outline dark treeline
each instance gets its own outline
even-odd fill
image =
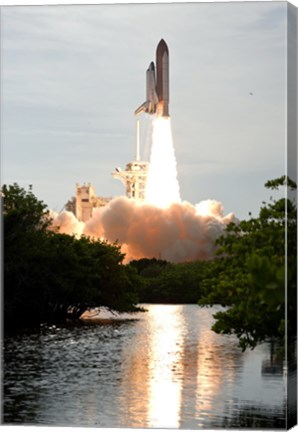
[[[137,311],[137,303],[199,303],[200,307],[215,304],[227,306],[226,310],[216,313],[213,329],[217,333],[236,334],[243,350],[265,340],[284,339],[286,330],[290,338],[296,336],[297,226],[297,213],[295,197],[291,200],[286,193],[281,198],[262,204],[258,217],[229,224],[224,235],[217,240],[218,249],[214,260],[174,264],[163,260],[142,258],[123,265],[124,256],[117,244],[112,245],[84,237],[78,238],[49,230],[49,219],[46,205],[35,197],[31,188],[26,191],[16,184],[3,187],[4,274],[4,321],[6,328],[17,327],[70,318],[77,318],[88,308],[103,305],[119,311]],[[266,183],[268,190],[282,188],[286,192],[296,191],[296,183],[284,176]],[[286,305],[285,284],[287,289],[288,301]],[[285,259],[286,244],[287,254]]]
[[[201,261],[173,264],[163,260],[154,259],[147,259],[142,259],[130,262],[130,266],[136,270],[140,278],[140,282],[137,289],[140,302],[151,303],[196,303],[202,296],[204,292],[202,286],[205,270],[208,266],[207,262]]]
[[[135,311],[138,300],[136,293],[136,273],[129,267],[123,265],[123,256],[118,245],[112,245],[84,237],[80,238],[54,232],[48,229],[50,222],[45,204],[37,199],[32,192],[31,186],[27,192],[16,184],[2,187],[3,198],[4,268],[4,302],[4,329],[37,324],[41,322],[63,320],[67,318],[78,318],[88,307],[104,305],[118,311]]]

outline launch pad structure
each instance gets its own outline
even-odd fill
[[[92,217],[93,209],[106,206],[112,199],[112,197],[97,196],[94,188],[91,183],[81,185],[77,183],[76,186],[76,195],[69,200],[65,205],[65,209],[73,213],[79,221],[85,222]]]
[[[139,121],[137,118],[136,127],[136,156],[135,160],[127,164],[125,171],[118,167],[111,175],[115,178],[121,180],[125,187],[126,197],[134,199],[138,201],[142,201],[145,199],[145,195],[147,176],[149,164],[148,162],[142,161],[140,159],[140,149],[139,126]]]
[[[137,118],[136,127],[136,151],[135,160],[127,164],[125,170],[118,167],[111,175],[116,179],[121,180],[125,187],[126,196],[139,202],[143,201],[145,198],[146,185],[149,162],[141,161],[140,154],[139,121]],[[85,222],[92,217],[94,207],[95,208],[103,207],[106,205],[113,199],[109,197],[96,196],[95,190],[92,183],[82,185],[76,184],[76,195],[65,205],[65,209],[72,212],[79,221]]]

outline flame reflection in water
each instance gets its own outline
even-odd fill
[[[169,306],[166,310],[166,314],[163,306],[159,306],[151,310],[150,317],[150,358],[149,367],[151,372],[149,386],[150,401],[148,409],[148,427],[169,428],[178,428],[180,420],[181,392],[182,381],[179,377],[181,365],[181,353],[180,349],[183,339],[183,328],[182,315],[177,312],[177,306]]]
[[[224,399],[222,399],[222,385],[229,389],[234,378],[235,356],[237,349],[234,344],[226,348],[220,344],[217,348],[218,336],[211,332],[212,317],[209,311],[200,309],[194,305],[149,305],[144,322],[144,330],[129,348],[129,354],[125,351],[123,359],[129,367],[129,371],[122,382],[123,388],[128,389],[130,397],[125,400],[125,426],[130,427],[170,428],[189,427],[203,427],[206,417],[218,414],[224,409]],[[189,309],[193,309],[191,314],[186,314]]]
[[[59,328],[49,327],[26,334],[6,337],[4,356],[4,423],[33,424],[37,425],[121,428],[164,428],[199,429],[253,427],[258,429],[284,427],[284,385],[282,375],[263,375],[261,363],[270,358],[270,347],[264,344],[251,352],[242,353],[237,346],[237,341],[232,337],[217,335],[210,330],[213,320],[212,315],[220,308],[202,309],[195,305],[143,305],[149,312],[137,314],[137,319],[100,325],[67,326]]]

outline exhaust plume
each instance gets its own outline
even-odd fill
[[[170,117],[156,117],[153,121],[153,125],[152,144],[150,162],[147,179],[145,201],[158,207],[166,208],[173,203],[181,202],[178,180],[177,179],[177,170],[172,137]]]
[[[65,211],[53,218],[53,227],[64,233],[79,235],[83,234],[97,239],[106,240],[111,243],[117,242],[121,245],[121,249],[126,255],[125,261],[127,262],[133,259],[148,258],[161,258],[175,263],[180,262],[199,260],[207,260],[212,258],[216,248],[215,241],[224,231],[227,224],[236,219],[232,213],[226,216],[223,215],[223,208],[221,203],[214,201],[204,201],[195,206],[185,201],[181,203],[174,203],[166,208],[162,208],[146,203],[140,204],[133,200],[123,197],[113,198],[109,204],[104,207],[94,209],[92,217],[86,223],[77,221],[72,213]],[[205,209],[209,207],[209,212],[207,215]],[[200,209],[204,209],[203,213],[200,213]]]

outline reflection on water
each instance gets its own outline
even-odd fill
[[[242,353],[237,347],[237,341],[232,337],[217,335],[209,330],[213,321],[212,314],[219,308],[201,309],[195,305],[146,305],[148,312],[136,315],[135,319],[100,325],[85,325],[57,327],[45,327],[22,335],[6,337],[4,355],[4,399],[3,422],[8,423],[104,427],[175,428],[191,429],[206,428],[244,427],[265,428],[284,427],[284,378],[277,363],[270,367],[271,352],[268,345],[264,344],[253,351]]]
[[[157,306],[150,311],[149,326],[149,350],[150,354],[149,368],[150,372],[149,383],[150,393],[148,411],[148,427],[154,427],[158,424],[160,428],[178,428],[180,419],[181,392],[182,382],[181,378],[182,374],[182,357],[181,348],[183,341],[183,316],[180,311],[177,311],[177,306],[168,306],[167,313],[164,313],[164,306]]]

